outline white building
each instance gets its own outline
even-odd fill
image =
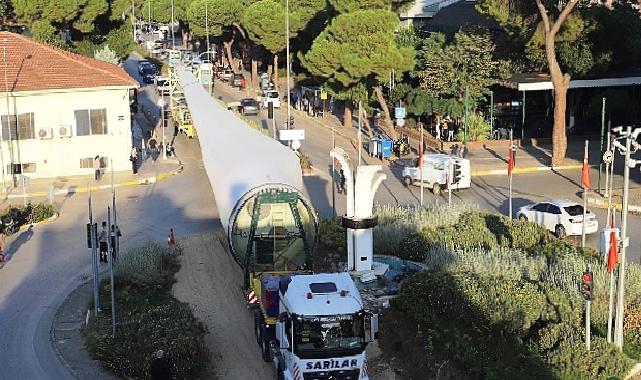
[[[0,32],[0,48],[6,49],[6,60],[0,61],[0,113],[2,128],[1,132],[0,155],[3,172],[8,187],[12,178],[22,174],[32,177],[50,177],[89,174],[93,173],[93,157],[100,156],[103,167],[110,171],[112,161],[114,171],[131,170],[129,157],[132,144],[130,102],[131,90],[138,87],[138,83],[118,66],[77,55],[30,39],[24,36],[7,32]]]

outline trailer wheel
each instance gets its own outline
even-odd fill
[[[268,329],[261,325],[261,342],[260,344],[262,357],[265,362],[272,362],[271,349],[269,343],[272,339]]]
[[[413,181],[411,177],[409,176],[407,176],[403,177],[404,186],[408,187],[412,185],[413,183]]]
[[[437,182],[432,185],[432,190],[433,194],[438,196],[439,195],[441,194],[441,185]]]
[[[254,311],[255,317],[255,333],[257,342],[259,346],[261,345],[261,341],[262,335],[261,336],[262,324],[263,324],[262,320],[262,316],[259,310]]]

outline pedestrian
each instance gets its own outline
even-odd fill
[[[440,140],[441,138],[441,129],[440,122],[437,122],[435,125],[435,132],[436,132],[435,136],[437,140]]]
[[[136,147],[132,147],[131,153],[129,158],[132,164],[132,170],[133,174],[137,174],[138,170],[137,163],[137,151]]]
[[[451,149],[450,154],[452,156],[458,157],[459,151],[459,149],[458,144],[453,144],[450,149]]]
[[[171,362],[167,354],[163,350],[159,350],[154,353],[152,361],[150,367],[150,374],[152,380],[168,380],[172,378],[172,373]]]
[[[346,191],[345,187],[345,183],[346,181],[343,169],[341,168],[339,172],[339,176],[338,193],[341,194],[345,191]]]
[[[111,230],[111,238],[110,236],[111,244],[111,254],[114,264],[117,260],[116,242],[116,238],[120,238],[122,235],[121,231],[119,227],[120,226],[114,226],[112,223]],[[115,231],[114,233],[114,229],[115,227]]]
[[[157,144],[157,142],[155,136],[151,136],[153,137],[148,141],[148,144],[150,151],[151,156],[153,161],[157,161],[155,160],[157,159],[159,154],[159,150]]]
[[[93,167],[95,174],[95,180],[98,181],[100,180],[101,171],[100,166],[100,159],[99,155],[96,155],[93,162]]]
[[[107,257],[108,253],[108,243],[109,233],[107,228],[107,224],[104,220],[102,223],[102,229],[100,232],[98,237],[99,245],[100,262],[103,262],[107,263],[108,261]]]

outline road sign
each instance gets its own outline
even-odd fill
[[[397,126],[399,127],[403,127],[405,124],[405,119],[398,119],[397,117],[396,122]]]
[[[395,115],[396,119],[404,119],[406,116],[406,109],[403,107],[396,107],[395,110]]]
[[[326,100],[328,96],[327,91],[321,90],[320,93],[320,99],[322,100]]]
[[[291,144],[292,149],[296,150],[300,149],[301,145],[301,144],[300,140],[293,140]]]
[[[281,128],[279,138],[280,136],[280,140],[286,141],[303,140],[305,139],[305,130],[301,129],[282,129]]]
[[[613,155],[612,151],[605,151],[603,155],[603,162],[607,164],[608,164],[612,163],[613,159]]]

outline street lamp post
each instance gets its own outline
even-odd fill
[[[286,73],[286,77],[287,85],[286,83],[287,95],[287,129],[291,129],[291,101],[290,78],[290,49],[289,26],[289,0],[286,0],[286,12],[285,16],[286,22],[286,62],[287,68]]]
[[[175,50],[175,45],[174,26],[174,1],[172,0],[171,5],[171,24],[170,29],[171,27],[172,43],[172,50]]]

